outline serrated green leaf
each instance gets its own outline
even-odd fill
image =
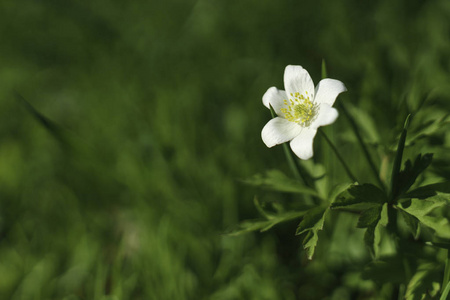
[[[449,222],[446,218],[430,215],[430,214],[434,209],[442,206],[447,203],[447,199],[438,195],[424,200],[414,199],[403,203],[398,207],[413,216],[417,218],[422,224],[434,230],[437,236],[444,238],[450,238],[450,226]]]
[[[376,223],[371,225],[367,228],[367,229],[364,235],[364,242],[365,244],[368,248],[370,252],[373,256],[376,256],[377,251],[376,250],[375,235]]]
[[[240,223],[238,228],[226,233],[226,235],[233,236],[237,236],[248,233],[260,230],[270,224],[270,221],[266,220],[247,220]]]
[[[424,199],[438,194],[438,192],[445,193],[450,193],[450,181],[446,181],[444,182],[438,183],[422,186],[409,192],[404,195],[405,198],[415,198]]]
[[[362,212],[358,220],[357,227],[358,228],[366,228],[373,224],[378,222],[380,218],[382,207],[383,206],[379,205],[378,206],[370,208]]]
[[[318,234],[313,231],[309,231],[304,239],[303,244],[303,246],[306,252],[308,259],[311,260],[315,252],[315,249],[317,245],[318,241]]]
[[[323,226],[325,213],[328,211],[328,207],[320,206],[321,207],[316,207],[309,210],[302,220],[298,226],[296,233],[298,235],[310,230],[321,230]]]
[[[412,234],[415,239],[417,239],[419,235],[419,220],[414,216],[402,210],[399,210],[399,211],[403,218],[408,228]]]
[[[280,223],[288,221],[299,218],[305,215],[308,211],[301,211],[297,212],[289,212],[282,214],[278,215],[270,220],[270,224],[261,229],[261,232],[264,232],[270,229],[274,226]]]
[[[350,188],[353,184],[354,183],[347,182],[349,183],[345,183],[339,184],[333,187],[330,191],[328,195],[328,200],[332,203],[334,202],[339,195]]]
[[[409,213],[417,217],[421,217],[426,215],[436,208],[441,207],[447,203],[446,197],[435,196],[423,200],[421,199],[412,199],[408,201],[402,203],[399,207]]]
[[[302,183],[287,176],[279,170],[271,170],[267,171],[265,175],[257,174],[251,178],[243,181],[245,183],[251,185],[256,186],[270,190],[282,192],[295,193],[305,194],[314,196],[318,196],[317,192],[311,188],[304,186]]]
[[[365,184],[361,185],[353,185],[345,191],[341,193],[331,205],[331,208],[353,207],[363,208],[361,209],[375,207],[387,202],[387,198],[384,192],[377,187],[371,184]]]
[[[270,229],[274,226],[280,223],[288,221],[299,218],[306,214],[309,211],[298,211],[296,212],[289,212],[277,215],[270,215],[270,219],[264,220],[259,219],[255,220],[246,220],[239,224],[238,228],[232,230],[226,234],[230,236],[237,236],[248,233],[256,231],[264,232]]]
[[[415,300],[428,299],[431,295],[435,295],[438,293],[440,285],[439,282],[441,278],[440,271],[440,266],[433,263],[425,263],[420,265],[408,284],[405,294],[405,299],[410,300]]]
[[[373,209],[368,213],[365,221],[368,223],[364,224],[367,229],[364,236],[364,241],[369,250],[373,256],[378,257],[379,249],[379,244],[381,240],[381,227],[386,226],[388,222],[387,209],[387,203],[383,204],[385,205],[380,205],[374,209]],[[359,223],[363,221],[359,221],[357,225],[361,225]]]
[[[420,222],[426,226],[434,230],[437,236],[443,238],[450,238],[450,225],[447,219],[441,218],[443,217],[429,216],[424,216],[420,218],[417,218],[421,221]]]
[[[308,211],[299,225],[296,232],[297,235],[307,232],[307,234],[304,239],[303,244],[304,248],[307,252],[308,259],[312,259],[318,240],[318,231],[323,229],[324,220],[329,208],[328,206],[319,206],[321,207],[316,207]]]
[[[400,196],[409,190],[409,189],[414,183],[419,175],[430,165],[432,160],[433,154],[428,153],[424,155],[419,154],[413,164],[410,159],[406,161],[404,169],[399,173],[397,185],[393,195],[395,197]]]

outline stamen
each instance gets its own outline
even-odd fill
[[[287,108],[281,108],[280,110],[288,121],[294,122],[304,127],[309,127],[316,118],[319,110],[319,105],[310,101],[310,96],[305,96],[297,91],[295,94],[291,93],[290,95],[296,97],[293,99],[285,100],[283,101]],[[304,93],[307,94],[307,92]]]

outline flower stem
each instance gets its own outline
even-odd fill
[[[291,151],[286,143],[285,142],[282,146],[289,166],[294,177],[298,180],[302,179],[305,185],[309,187],[313,187],[313,184],[308,180],[307,176],[305,176],[304,172],[300,166],[295,161]],[[272,106],[270,104],[270,110],[272,118],[276,118],[276,114]]]
[[[340,109],[344,112],[344,114],[348,120],[353,131],[362,149],[368,163],[371,169],[381,188],[384,188],[385,186],[379,175],[380,173],[375,164],[370,154],[366,145],[363,140],[361,135],[356,124],[356,123],[349,113],[345,106],[342,102],[338,103]]]
[[[327,142],[339,160],[344,168],[349,178],[354,182],[359,182],[350,170],[348,166],[345,162],[343,158],[337,150],[337,149],[332,142],[327,136],[322,129],[317,130],[320,132]]]
[[[305,181],[299,170],[298,165],[296,164],[287,144],[283,144],[283,148],[286,158],[287,161],[292,173],[296,179],[302,179]]]

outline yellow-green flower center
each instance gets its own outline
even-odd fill
[[[304,95],[297,92],[290,94],[291,98],[288,100],[284,100],[285,108],[281,108],[280,110],[284,115],[287,120],[298,124],[304,127],[309,127],[314,120],[317,116],[318,108],[319,110],[318,104],[312,102],[306,91]]]

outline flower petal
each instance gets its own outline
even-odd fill
[[[317,103],[325,103],[331,106],[333,105],[338,95],[343,92],[347,90],[345,86],[341,81],[327,78],[320,81],[316,87],[314,102]]]
[[[313,155],[313,141],[315,134],[316,136],[317,129],[307,128],[303,128],[303,129],[299,135],[290,142],[290,145],[293,152],[301,159],[305,160],[310,159]]]
[[[306,96],[306,91],[311,98],[314,94],[314,84],[308,72],[304,68],[300,66],[288,65],[285,69],[284,78],[285,90],[288,95],[298,92]]]
[[[277,117],[270,120],[264,127],[261,134],[263,141],[269,148],[274,146],[291,140],[301,133],[302,129],[298,124],[286,120],[282,118]]]
[[[285,107],[284,100],[288,99],[286,92],[283,90],[279,90],[275,87],[270,87],[263,96],[262,100],[264,105],[268,108],[270,109],[269,103],[271,105],[277,114],[278,115],[282,115],[281,111],[280,110],[284,105]]]
[[[337,109],[334,108],[327,104],[322,104],[321,103],[319,112],[317,117],[313,122],[310,127],[315,128],[317,128],[321,126],[325,126],[334,123],[337,118],[339,114],[337,110]]]

